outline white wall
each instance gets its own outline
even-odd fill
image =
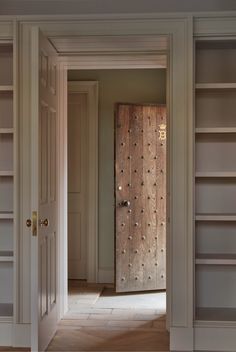
[[[174,12],[181,11],[179,12],[208,11],[229,11],[236,10],[236,1],[234,0],[184,0],[0,0],[0,14],[70,14],[80,14],[103,13],[137,13],[170,12]]]
[[[113,270],[114,256],[114,160],[114,104],[117,102],[140,103],[157,103],[164,104],[166,92],[166,72],[163,68],[158,70],[111,70],[69,71],[69,80],[95,80],[99,82],[99,270]]]

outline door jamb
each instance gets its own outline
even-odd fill
[[[87,240],[86,249],[87,253],[86,266],[86,278],[89,283],[97,283],[98,267],[98,81],[68,81],[68,93],[83,93],[87,95],[88,99],[87,103],[88,109],[88,158],[87,173],[88,177],[87,186],[87,195],[86,213],[88,214],[87,219]]]

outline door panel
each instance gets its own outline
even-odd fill
[[[149,105],[117,104],[115,127],[116,125],[115,167],[116,189],[115,193],[116,201],[116,292],[154,290],[166,288],[166,212],[166,108],[162,106]]]
[[[57,321],[57,224],[56,169],[57,165],[56,160],[56,140],[57,118],[57,91],[55,86],[57,70],[57,55],[54,49],[50,43],[39,31],[35,26],[32,31],[32,103],[32,153],[31,166],[32,164],[31,176],[32,211],[39,216],[34,218],[34,229],[31,243],[32,255],[31,281],[32,301],[31,313],[32,321],[32,350],[37,351],[44,351],[55,332]],[[35,301],[35,295],[37,295],[38,302]]]
[[[69,92],[68,99],[68,275],[69,279],[86,279],[86,269],[87,241],[87,218],[88,214],[86,214],[87,194],[87,155],[88,151],[87,144],[87,118],[88,110],[87,93]]]

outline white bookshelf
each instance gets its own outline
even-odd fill
[[[14,265],[14,223],[15,219],[14,208],[14,194],[15,182],[14,159],[14,123],[13,108],[14,104],[13,59],[13,43],[1,41],[0,44],[0,283],[0,323],[11,322],[13,318],[13,295]]]
[[[236,320],[236,151],[236,40],[217,40],[196,40],[195,61],[196,66],[195,75],[195,285],[196,289],[195,296],[195,319],[197,324],[202,322],[214,327],[216,323],[223,327],[225,323],[231,323]]]

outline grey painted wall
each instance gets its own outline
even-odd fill
[[[121,13],[148,13],[171,12],[216,11],[229,11],[236,10],[236,1],[234,0],[184,0],[0,0],[0,14],[8,15],[13,14],[75,14],[98,14]]]
[[[114,201],[114,119],[114,105],[116,102],[139,103],[156,103],[165,104],[166,88],[166,70],[162,69],[155,70],[110,70],[70,71],[68,78],[71,81],[75,80],[82,81],[95,80],[99,82],[99,269],[113,269],[114,257],[114,211],[113,207]]]

